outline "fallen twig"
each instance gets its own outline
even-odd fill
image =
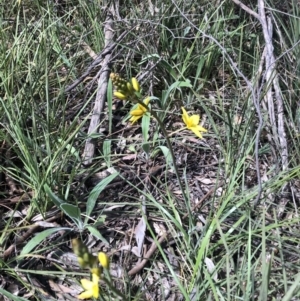
[[[100,122],[100,116],[103,110],[104,104],[106,100],[108,80],[110,72],[111,52],[108,52],[105,56],[102,65],[101,72],[100,76],[98,80],[98,89],[97,93],[94,107],[88,131],[89,136],[92,134],[97,132],[97,129]],[[114,36],[113,27],[113,22],[112,13],[108,12],[106,20],[104,29],[105,39],[105,48],[111,48],[116,43],[113,43],[113,34]],[[85,148],[83,156],[83,161],[85,165],[91,164],[95,149],[95,145],[92,138],[89,137],[86,141]]]
[[[142,270],[150,258],[158,247],[158,244],[162,244],[162,243],[167,236],[167,233],[166,233],[160,237],[157,241],[153,241],[151,246],[147,253],[146,254],[143,260],[139,263],[127,273],[130,276],[136,275],[135,274]]]

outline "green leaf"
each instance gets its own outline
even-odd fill
[[[87,201],[86,210],[86,214],[85,225],[87,222],[87,220],[90,216],[95,206],[95,204],[99,195],[112,180],[120,174],[116,172],[116,173],[111,174],[111,175],[104,179],[99,183],[95,186],[91,192]]]
[[[22,297],[16,296],[10,293],[5,290],[0,288],[0,294],[8,298],[10,299],[8,300],[19,301],[30,301],[27,299]]]
[[[108,245],[109,244],[108,242],[96,228],[90,225],[87,225],[86,227],[90,232],[90,233],[98,239],[102,241],[103,242]]]
[[[169,165],[172,166],[173,166],[173,162],[171,154],[169,148],[168,148],[165,146],[158,146],[157,148],[161,150],[164,155],[166,160],[166,163],[169,167]]]
[[[43,231],[39,233],[31,239],[28,242],[23,248],[20,254],[21,255],[25,255],[29,253],[39,244],[47,237],[51,234],[61,230],[70,230],[70,228],[64,227],[60,227],[56,228],[51,228]]]
[[[47,194],[51,199],[56,206],[59,207],[61,207],[59,206],[65,202],[58,197],[58,196],[53,193],[50,187],[46,184],[44,185],[44,189]]]
[[[67,149],[74,157],[76,157],[77,160],[80,161],[80,158],[79,153],[76,148],[74,148],[71,144],[67,143],[63,140],[60,138],[59,137],[58,142],[60,142],[61,143],[63,147]]]
[[[185,81],[177,81],[172,84],[168,89],[166,93],[163,95],[162,104],[164,107],[172,91],[182,87],[185,87],[192,88],[192,86],[189,80]]]
[[[149,137],[148,132],[149,132],[150,120],[150,115],[151,114],[147,113],[143,115],[142,120],[142,133],[144,142],[147,142]]]
[[[79,207],[78,209],[78,206],[71,205],[73,204],[63,203],[65,204],[61,204],[60,207],[65,214],[70,217],[73,221],[78,227],[79,229],[83,229],[83,224],[81,218],[81,211]]]
[[[107,167],[110,167],[111,165],[111,140],[105,140],[103,143],[103,156],[106,163]]]

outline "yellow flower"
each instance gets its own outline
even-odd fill
[[[98,255],[98,257],[100,264],[104,267],[102,268],[109,269],[109,259],[107,255],[103,252],[100,252]]]
[[[131,80],[132,85],[134,90],[138,92],[140,92],[140,86],[136,78],[133,77]]]
[[[184,108],[185,107],[182,107],[183,115],[182,113],[182,118],[185,124],[187,129],[191,130],[197,137],[202,138],[202,136],[201,132],[207,132],[207,130],[201,126],[199,125],[200,117],[199,115],[195,115],[189,116]]]
[[[137,106],[134,110],[130,111],[130,115],[132,116],[130,119],[131,122],[134,123],[142,117],[147,111],[147,109],[143,106],[141,104],[137,104]],[[142,102],[146,105],[148,105],[150,101],[150,98],[148,97]]]
[[[85,291],[78,296],[77,298],[80,299],[88,299],[94,297],[94,298],[98,298],[99,296],[99,287],[98,283],[99,281],[99,277],[97,274],[93,273],[92,276],[92,281],[85,279],[81,279],[81,283]]]

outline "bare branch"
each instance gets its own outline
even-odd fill
[[[241,2],[242,1],[236,0],[232,0],[233,2],[239,6],[248,13],[253,16],[259,20],[260,20],[260,18],[259,14],[258,14],[248,7]]]
[[[100,121],[100,116],[103,110],[104,104],[106,100],[108,80],[110,72],[111,52],[108,52],[105,56],[102,65],[101,73],[98,82],[98,89],[97,93],[94,107],[88,132],[89,136],[92,134],[97,132]],[[105,37],[105,48],[110,49],[114,45],[113,40],[113,20],[112,15],[109,11],[106,20],[104,29]],[[83,156],[84,164],[91,164],[94,155],[95,149],[95,145],[93,139],[89,137],[86,142],[85,148]]]

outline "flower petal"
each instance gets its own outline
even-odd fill
[[[202,126],[198,125],[197,127],[200,132],[207,132],[207,129],[203,128]]]
[[[84,292],[77,296],[77,298],[82,300],[87,299],[89,299],[93,297],[93,292],[91,291],[84,291]]]
[[[92,292],[94,294],[92,294],[94,298],[98,298],[99,296],[99,288],[98,284],[96,285],[94,285]]]
[[[141,115],[137,116],[133,116],[128,120],[133,123],[131,124],[133,124],[137,121],[143,116]]]
[[[190,128],[189,128],[196,136],[202,139],[204,137],[202,135],[197,127],[192,127]]]
[[[94,284],[92,281],[85,279],[81,279],[81,283],[83,288],[86,290],[91,290]]]
[[[145,113],[144,112],[142,109],[138,108],[136,109],[135,109],[131,111],[130,110],[130,115],[135,116],[141,116]]]
[[[187,127],[189,123],[189,117],[184,107],[181,107],[182,111],[183,111],[182,118],[184,122],[186,125]]]
[[[198,115],[193,115],[189,117],[189,126],[192,127],[193,127],[198,125],[200,120],[200,116]]]

